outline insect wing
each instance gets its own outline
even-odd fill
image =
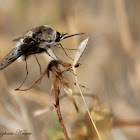
[[[18,58],[22,55],[24,55],[26,50],[31,46],[27,44],[23,44],[18,47],[13,48],[0,62],[0,70],[1,70],[8,66]]]

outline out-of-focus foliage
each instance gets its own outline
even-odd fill
[[[91,90],[82,89],[85,94],[97,95],[98,100],[92,98],[91,96],[85,98],[92,113],[100,133],[104,140],[140,140],[140,128],[139,124],[140,118],[140,55],[139,56],[140,50],[140,20],[139,16],[140,10],[140,0],[68,0],[70,1],[62,0],[0,0],[0,60],[13,48],[15,44],[12,40],[19,37],[26,31],[37,26],[46,24],[51,26],[57,31],[70,34],[84,32],[87,34],[67,39],[61,42],[64,48],[76,48],[82,40],[89,36],[88,48],[83,55],[80,61],[81,65],[77,70],[79,82],[89,88]],[[0,139],[5,140],[17,139],[30,140],[42,140],[63,139],[63,135],[55,123],[57,120],[54,111],[48,110],[46,109],[54,103],[54,95],[49,93],[51,86],[51,79],[49,82],[46,76],[42,79],[41,84],[39,84],[29,91],[23,92],[13,90],[18,87],[22,82],[25,76],[25,62],[18,63],[17,61],[2,71],[0,71],[0,127],[0,132],[6,131],[15,133],[18,129],[33,133],[29,136],[11,136],[3,135]],[[80,96],[76,96],[76,102],[79,108],[80,116],[76,111],[68,97],[61,100],[61,109],[65,125],[69,135],[74,140],[81,140],[85,136],[88,140],[97,139],[93,126],[92,126]],[[29,76],[23,88],[28,88],[40,75],[38,65],[33,55],[28,59],[29,71]],[[37,55],[37,56],[44,71],[48,64],[48,58],[45,53]],[[71,62],[61,49],[57,48],[54,50],[59,58],[66,61]],[[47,112],[39,116],[34,115],[35,112],[42,109],[47,110]],[[66,73],[66,78],[73,81],[73,74]],[[75,54],[75,51],[66,51],[73,58]],[[78,91],[76,87],[72,86],[73,92],[74,94]],[[61,95],[66,94],[62,89]]]

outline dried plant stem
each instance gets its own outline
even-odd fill
[[[55,94],[55,103],[56,101],[55,107],[59,121],[61,127],[63,132],[66,139],[66,140],[70,140],[65,127],[63,121],[60,109],[59,102],[59,95],[60,91],[58,86],[57,83],[57,79],[56,74],[52,71],[53,85],[54,90]]]
[[[118,128],[123,127],[127,127],[136,126],[140,126],[140,121],[139,120],[135,121],[123,121],[119,120],[121,121],[116,121],[113,123],[113,127],[120,127]]]
[[[114,0],[114,4],[117,20],[120,33],[120,39],[124,49],[128,54],[129,55],[131,56],[132,55],[132,51],[135,49],[133,47],[134,45],[130,31],[128,20],[127,12],[126,11],[125,4],[126,0]]]
[[[78,79],[77,79],[75,67],[71,67],[73,68],[74,75],[75,73],[75,78],[76,84],[78,88],[82,98],[87,111],[93,125],[99,139],[99,140],[103,140],[102,139],[96,126],[94,121],[93,121],[92,117],[88,108],[85,100],[82,92],[80,88],[80,85],[78,83]]]

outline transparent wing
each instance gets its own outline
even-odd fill
[[[0,62],[0,70],[1,70],[8,66],[13,62],[19,57],[22,55],[22,51],[18,51],[20,50],[17,48],[15,48],[11,50]]]
[[[12,49],[0,62],[0,70],[1,70],[8,66],[18,58],[22,55],[26,55],[27,56],[33,54],[38,53],[38,49],[40,51],[38,46],[39,42],[27,37],[28,38],[24,38],[24,40],[21,44],[20,42],[20,45]]]
[[[18,58],[22,55],[25,55],[28,49],[33,45],[35,45],[31,43],[25,44],[27,43],[23,44],[22,44],[18,47],[13,48],[0,62],[0,70],[1,70],[8,66]]]

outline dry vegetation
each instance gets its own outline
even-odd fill
[[[89,88],[91,90],[82,89],[87,103],[100,134],[103,140],[140,140],[140,85],[140,44],[139,40],[140,34],[140,20],[139,16],[140,10],[140,0],[68,0],[70,1],[63,0],[0,0],[0,60],[10,51],[14,44],[11,40],[18,37],[26,31],[36,26],[46,24],[63,33],[67,32],[71,34],[74,33],[85,32],[87,35],[78,36],[62,41],[63,48],[76,48],[82,40],[89,36],[88,48],[86,50],[80,61],[81,65],[77,70],[77,74],[79,81],[79,83]],[[54,94],[50,92],[52,80],[48,81],[47,75],[36,85],[30,90],[22,92],[13,90],[21,84],[25,76],[25,66],[24,62],[15,62],[1,72],[0,70],[0,132],[11,132],[15,133],[18,129],[33,133],[29,136],[6,135],[1,137],[0,140],[28,140],[61,140],[65,139],[58,121],[56,112],[53,108],[53,103],[55,103]],[[72,90],[75,95],[77,105],[79,109],[79,113],[77,113],[71,101],[66,95],[65,91],[62,89],[60,93],[60,103],[61,111],[66,129],[71,140],[97,140],[98,138],[92,125],[76,86],[71,85]],[[29,76],[23,87],[24,88],[28,88],[40,75],[38,65],[33,55],[28,59],[29,71]],[[49,62],[49,57],[45,54],[37,55],[43,70],[45,70]],[[61,49],[54,49],[59,58],[67,62],[71,62]],[[67,72],[64,78],[74,81],[73,74]],[[76,51],[67,51],[70,56],[74,57]]]

